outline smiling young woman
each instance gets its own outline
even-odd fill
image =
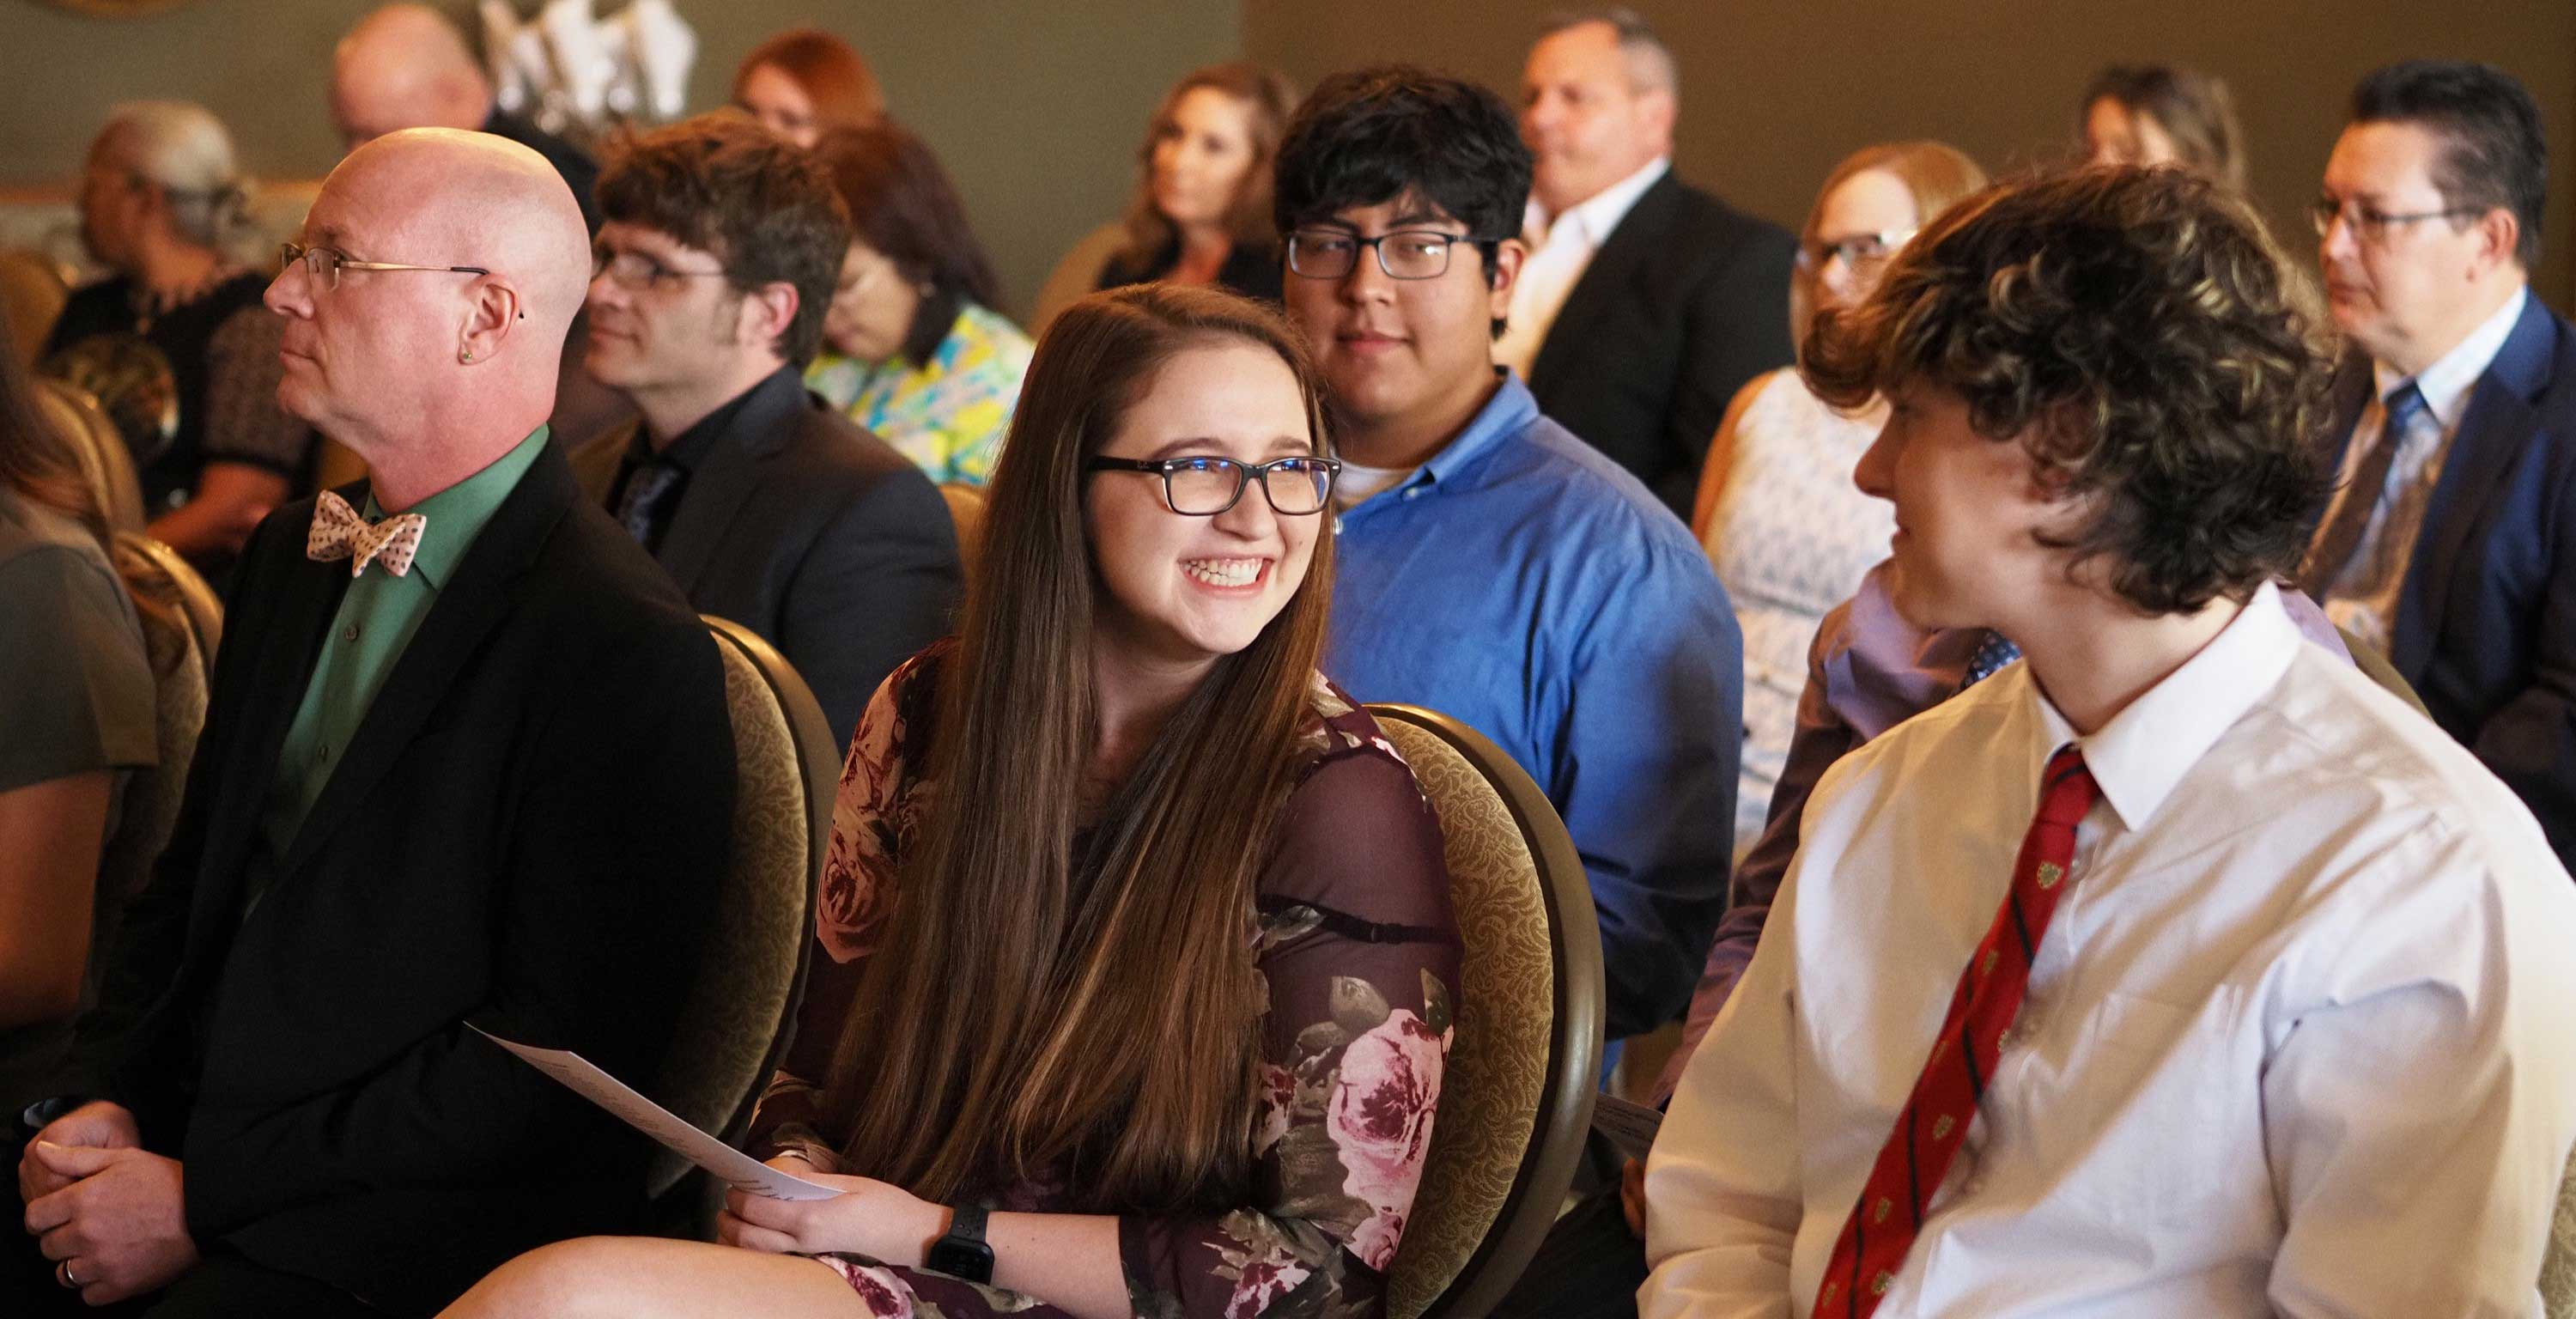
[[[994,482],[986,570],[968,596],[960,632],[889,677],[853,737],[823,881],[816,959],[795,1045],[754,1126],[760,1151],[844,1194],[796,1204],[734,1196],[716,1245],[581,1241],[526,1256],[486,1280],[454,1313],[511,1315],[593,1300],[616,1314],[1148,1314],[1375,1313],[1426,1156],[1450,1034],[1459,951],[1438,827],[1412,776],[1370,718],[1317,673],[1334,564],[1323,520],[1332,478],[1315,378],[1301,341],[1272,311],[1219,291],[1154,284],[1093,295],[1066,311],[1040,341]]]

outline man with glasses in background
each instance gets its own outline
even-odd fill
[[[610,160],[597,192],[603,216],[589,296],[589,372],[633,403],[640,420],[584,445],[574,461],[585,485],[679,583],[697,609],[742,623],[776,645],[804,677],[844,746],[873,690],[895,666],[946,632],[963,577],[947,504],[914,463],[807,392],[800,373],[814,353],[852,235],[846,209],[821,163],[741,114],[721,111],[647,133]]]
[[[109,949],[98,1006],[79,1020],[71,1056],[43,1094],[5,1097],[33,1137],[16,1163],[26,1236],[0,1255],[0,1314],[74,1313],[143,1296],[153,1316],[428,1314],[508,1257],[563,1237],[640,1228],[649,1142],[468,1029],[573,1049],[622,1077],[654,1077],[694,974],[730,846],[736,768],[719,656],[685,599],[580,492],[546,425],[565,331],[582,302],[588,238],[571,193],[539,154],[488,134],[425,128],[391,134],[351,152],[325,183],[265,300],[283,318],[281,406],[370,463],[370,479],[278,509],[255,530],[243,555],[184,800],[168,846]]]
[[[1402,67],[1340,74],[1320,85],[1291,122],[1278,158],[1274,211],[1288,251],[1283,303],[1310,345],[1335,401],[1340,541],[1329,673],[1361,700],[1414,702],[1453,714],[1495,741],[1531,774],[1564,819],[1589,874],[1604,940],[1610,1036],[1641,1034],[1676,1016],[1687,1001],[1726,891],[1740,733],[1740,637],[1726,598],[1701,549],[1637,479],[1541,413],[1525,385],[1490,359],[1525,253],[1515,234],[1532,168],[1507,106],[1482,87]]]
[[[2385,654],[2439,723],[2518,793],[2542,823],[2563,864],[2576,857],[2576,332],[2527,289],[2540,249],[2546,161],[2537,107],[2520,83],[2488,65],[2412,60],[2372,72],[2355,89],[2349,123],[2333,150],[2315,213],[2330,311],[2354,349],[2337,378],[2339,485],[2301,568],[2301,583],[2338,625]]]

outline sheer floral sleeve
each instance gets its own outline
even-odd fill
[[[1430,1137],[1452,1030],[1459,948],[1438,824],[1407,767],[1367,714],[1329,695],[1322,752],[1291,800],[1280,844],[1261,883],[1260,967],[1271,993],[1264,1040],[1265,1091],[1252,1137],[1257,1160],[1253,1203],[1208,1221],[1130,1217],[1121,1224],[1122,1255],[1136,1312],[1145,1318],[1369,1315],[1379,1311],[1384,1275],[1411,1211]]]
[[[906,750],[923,745],[942,645],[899,665],[872,696],[853,735],[835,804],[833,824],[819,885],[815,951],[789,1052],[764,1096],[751,1134],[750,1149],[764,1158],[792,1149],[823,1169],[838,1161],[817,1128],[820,1089],[871,951],[892,907],[896,864],[916,836],[928,792]]]

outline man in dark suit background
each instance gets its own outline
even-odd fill
[[[1789,233],[1676,180],[1669,169],[1678,85],[1672,56],[1641,18],[1624,8],[1565,18],[1533,46],[1523,77],[1521,131],[1536,158],[1527,226],[1531,246],[1494,359],[1523,375],[1543,411],[1629,469],[1687,520],[1706,451],[1730,401],[1746,380],[1792,361],[1787,303],[1796,242]]]
[[[2338,379],[2339,491],[2318,528],[2301,580],[2338,625],[2385,653],[2441,725],[2523,797],[2563,860],[2576,865],[2576,331],[2527,289],[2539,252],[2546,163],[2537,106],[2512,77],[2486,65],[2413,60],[2370,73],[2356,89],[2348,124],[2332,152],[2316,212],[2330,310],[2354,349]]]
[[[874,689],[896,665],[946,632],[962,579],[954,530],[941,495],[909,460],[805,391],[800,370],[813,357],[853,233],[843,204],[820,162],[745,117],[720,111],[645,134],[611,161],[598,190],[604,216],[589,299],[591,373],[632,400],[642,420],[584,447],[575,460],[586,486],[677,580],[697,609],[739,621],[777,645],[812,688],[844,745]]]
[[[562,1237],[637,1227],[648,1145],[624,1126],[467,1028],[572,1048],[625,1077],[651,1076],[692,977],[730,843],[735,767],[718,653],[681,596],[580,492],[545,426],[565,331],[581,303],[587,239],[571,193],[539,154],[491,135],[429,128],[393,134],[354,151],[328,179],[266,301],[286,319],[280,404],[370,462],[370,480],[279,509],[254,533],[235,581],[208,714],[171,844],[130,913],[60,1083],[20,1120],[44,1123],[17,1166],[31,1242],[1,1255],[0,1311],[23,1316],[142,1298],[152,1316],[427,1314],[513,1254]]]

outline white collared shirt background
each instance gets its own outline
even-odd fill
[[[1550,218],[1534,198],[1528,203],[1524,230],[1534,245],[1514,287],[1505,333],[1494,345],[1493,361],[1510,368],[1526,380],[1553,322],[1599,249],[1640,198],[1669,168],[1669,157],[1658,157],[1646,166],[1565,212],[1564,216]]]
[[[2439,729],[2299,634],[2268,585],[2214,642],[2080,745],[2104,795],[2081,825],[2070,885],[2038,948],[2028,996],[1959,1154],[1879,1314],[1927,1319],[2007,1319],[2011,1316],[2540,1315],[2534,1284],[2576,1118],[2576,891],[2522,804]],[[1857,750],[1825,776],[1806,809],[1802,847],[1748,973],[1685,1073],[1649,1163],[1647,1319],[1806,1315],[1843,1222],[1918,1077],[1961,970],[2002,902],[2047,755],[2075,736],[2020,664]]]

